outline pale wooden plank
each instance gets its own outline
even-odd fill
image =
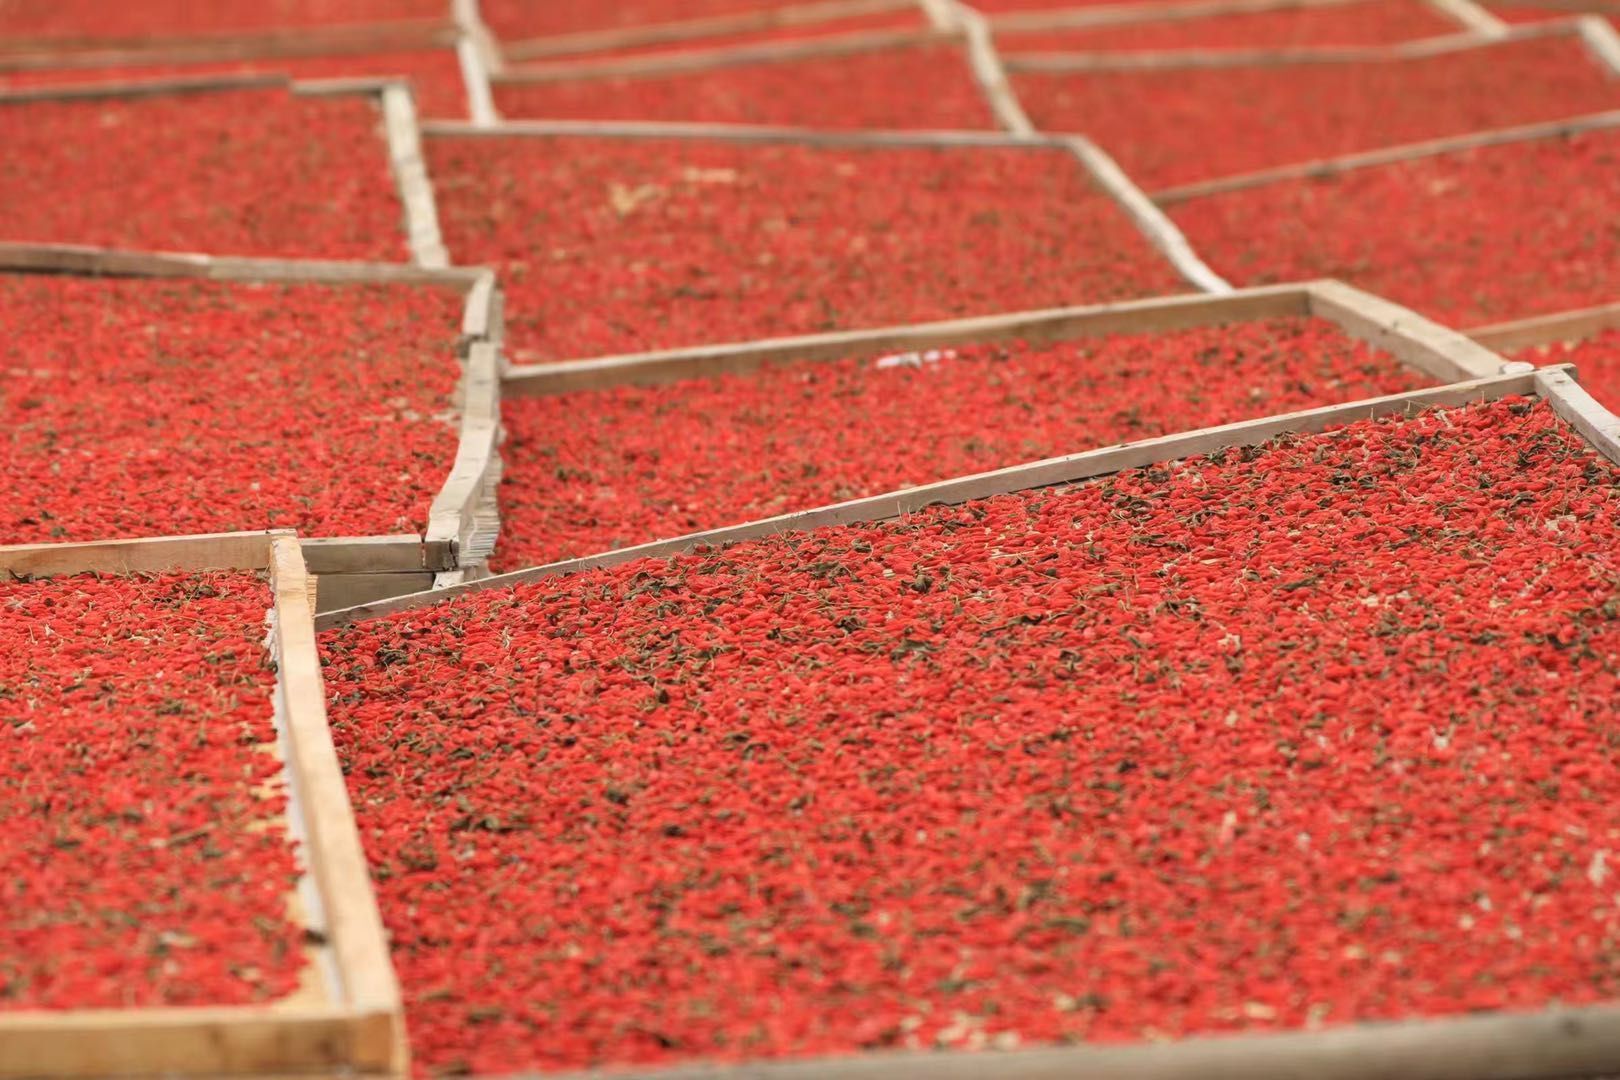
[[[1546,344],[1584,340],[1609,329],[1620,329],[1620,300],[1610,304],[1492,324],[1467,331],[1468,336],[1487,348],[1503,353]]]
[[[311,580],[317,584],[315,609],[317,613],[379,601],[432,588],[437,576],[448,571],[424,571],[411,572],[345,573],[312,576]]]
[[[404,1022],[402,1000],[343,775],[327,723],[324,691],[304,563],[296,537],[278,537],[273,540],[271,581],[275,606],[274,638],[277,666],[277,687],[290,751],[287,763],[305,831],[305,856],[319,887],[330,944],[338,965],[346,1005],[353,1024],[346,1062],[364,1070],[402,1072],[407,1064],[396,1058]]]
[[[1016,136],[1029,137],[1036,135],[1036,128],[1019,102],[993,40],[987,17],[970,7],[957,5],[957,18],[966,36],[967,56],[972,74],[998,123],[1003,129]]]
[[[80,1078],[141,1075],[219,1076],[316,1069],[335,1070],[354,1061],[354,1022],[345,1008],[276,1009],[269,1007],[221,1007],[112,1010],[18,1011],[0,1013],[0,1077],[69,1077]]]
[[[830,130],[781,126],[704,122],[620,121],[602,120],[506,120],[494,125],[480,126],[460,121],[427,120],[419,126],[425,137],[577,137],[643,139],[687,139],[845,147],[1050,148],[1059,145],[1059,139],[1042,136],[1024,137],[1005,132],[937,130]]]
[[[1309,313],[1306,286],[1280,285],[1237,290],[1219,296],[1199,294],[947,320],[915,324],[629,354],[589,360],[512,367],[503,381],[502,394],[511,397],[541,396],[627,384],[650,385],[722,373],[745,372],[770,364],[861,357],[1018,339],[1034,345],[1118,333],[1142,333]]]
[[[1573,378],[1567,365],[1537,369],[1534,376],[1539,394],[1548,400],[1554,410],[1603,455],[1615,463],[1620,465],[1620,418],[1598,402]]]
[[[249,89],[265,89],[291,86],[288,76],[273,74],[223,74],[155,77],[148,79],[92,82],[80,84],[27,87],[0,90],[0,105],[14,105],[45,102],[108,99],[133,99],[149,97]]]
[[[59,70],[88,70],[161,64],[179,65],[355,54],[401,52],[453,45],[457,35],[455,27],[435,21],[431,23],[308,28],[301,32],[285,31],[245,36],[237,35],[173,38],[152,38],[95,41],[84,48],[66,47],[56,40],[36,39],[33,45],[19,41],[8,42],[11,48],[0,48],[0,71]]]
[[[497,300],[498,285],[496,276],[491,271],[481,271],[469,290],[464,307],[461,334],[465,342],[469,344],[474,341],[489,339],[493,334],[496,323],[500,316]]]
[[[1309,161],[1166,188],[1151,193],[1152,200],[1161,207],[1190,200],[1278,182],[1331,176],[1355,170],[1473,149],[1559,137],[1620,126],[1620,109],[1565,120],[1530,124],[1422,141],[1332,158]]]
[[[450,473],[430,509],[426,540],[452,544],[457,552],[457,566],[480,562],[493,549],[499,521],[494,492],[500,476],[499,442],[501,437],[499,360],[496,346],[484,340],[470,346],[461,383],[462,418],[457,454]]]
[[[499,75],[504,69],[504,61],[497,41],[482,17],[478,0],[451,0],[452,17],[461,37],[470,39],[477,53],[481,67],[489,75]]]
[[[992,32],[1016,32],[1034,30],[1082,28],[1164,22],[1179,22],[1232,15],[1312,8],[1342,6],[1359,0],[1150,0],[1150,2],[1130,2],[1057,9],[1043,9],[996,14],[990,17]]]
[[[1620,1065],[1620,1005],[1598,1006],[1335,1026],[1321,1030],[1192,1037],[1172,1041],[1090,1045],[998,1052],[893,1052],[751,1063],[745,1066],[707,1064],[614,1072],[615,1080],[903,1080],[914,1077],[945,1080],[1259,1080],[1542,1080],[1613,1073]],[[584,1080],[601,1074],[550,1074],[550,1080]]]
[[[1408,309],[1338,281],[1319,281],[1309,285],[1311,314],[1332,320],[1354,336],[1369,343],[1442,382],[1483,378],[1501,374],[1505,359],[1462,334],[1440,325]]]
[[[7,70],[19,56],[39,67],[77,66],[87,62],[96,67],[160,63],[183,63],[291,56],[404,51],[449,43],[456,29],[451,18],[439,18],[399,20],[383,23],[354,23],[323,26],[283,27],[195,34],[144,34],[133,36],[85,37],[75,38],[10,36],[0,41],[0,70]]]
[[[16,242],[0,242],[0,271],[38,271],[108,276],[204,278],[212,280],[248,282],[302,282],[322,284],[370,283],[440,285],[466,291],[492,272],[480,267],[425,268],[402,264],[321,260],[215,256],[198,253],[133,251],[87,245]]]
[[[491,84],[491,75],[474,37],[468,33],[458,38],[455,48],[468,106],[468,119],[475,124],[487,126],[498,122],[500,117],[494,102]]]
[[[905,9],[912,6],[913,0],[825,0],[818,3],[809,3],[672,22],[532,38],[506,43],[502,50],[506,58],[513,61],[665,43],[792,27]]]
[[[1098,184],[1114,198],[1149,241],[1189,283],[1206,292],[1221,294],[1232,292],[1232,287],[1200,258],[1179,228],[1142,190],[1106,152],[1089,140],[1078,136],[1069,136],[1060,141],[1075,156]]]
[[[1573,31],[1555,22],[1521,25],[1509,33],[1489,34],[1472,30],[1399,43],[1359,46],[1188,49],[1086,52],[1016,53],[1005,60],[1011,70],[1026,72],[1069,73],[1135,71],[1163,71],[1255,67],[1388,63],[1489,47],[1508,40],[1561,36]]]
[[[1510,25],[1497,17],[1481,5],[1471,0],[1427,0],[1430,6],[1443,15],[1453,20],[1464,28],[1495,36],[1501,36],[1510,32]]]
[[[1234,423],[1101,448],[673,538],[498,575],[440,590],[324,613],[317,623],[323,629],[437,604],[471,592],[507,586],[585,570],[613,566],[641,558],[670,556],[700,546],[717,546],[750,539],[834,525],[890,520],[938,504],[955,504],[989,496],[1077,481],[1162,462],[1202,455],[1227,447],[1261,444],[1287,432],[1312,433],[1355,421],[1537,392],[1534,373],[1516,373]]]
[[[590,79],[645,78],[718,70],[732,67],[854,55],[954,40],[959,33],[925,29],[863,31],[799,40],[775,41],[632,56],[551,61],[511,67],[493,81],[498,85],[525,85]]]
[[[381,97],[384,125],[390,160],[405,213],[405,226],[413,262],[422,266],[437,268],[449,266],[449,258],[441,235],[432,188],[422,154],[416,107],[409,85],[391,84],[382,90]]]
[[[1576,21],[1578,34],[1588,50],[1612,77],[1620,76],[1620,33],[1610,21],[1597,15],[1582,15]]]
[[[23,577],[39,577],[92,572],[108,574],[154,573],[176,570],[260,570],[268,568],[271,538],[292,535],[288,530],[261,531],[110,540],[82,543],[55,543],[0,546],[0,573]]]
[[[959,31],[961,27],[961,5],[952,0],[918,0],[918,5],[921,9],[930,27],[938,31],[949,32]]]
[[[311,574],[368,573],[449,569],[454,563],[453,545],[444,541],[428,541],[415,534],[399,534],[390,536],[373,536],[318,538],[304,537],[300,541],[307,568]]]

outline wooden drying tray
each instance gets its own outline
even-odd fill
[[[1064,151],[1074,157],[1098,189],[1117,203],[1143,235],[1188,283],[1203,292],[1224,293],[1232,288],[1196,255],[1177,226],[1098,145],[1079,135],[1043,135],[1032,131],[888,130],[834,130],[734,123],[571,120],[512,120],[489,124],[460,121],[428,120],[420,125],[424,137],[523,138],[569,138],[707,140],[761,144],[784,144],[830,148],[924,148],[958,150],[986,148]]]
[[[244,74],[225,73],[209,75],[186,75],[0,90],[0,106],[49,102],[123,99],[232,91],[282,89],[299,96],[359,95],[373,98],[381,114],[386,149],[398,196],[403,206],[403,225],[413,263],[427,268],[447,268],[450,262],[442,239],[431,185],[422,155],[418,114],[409,81],[365,77],[297,80],[276,73]]]
[[[288,772],[290,829],[300,838],[308,902],[289,896],[289,906],[314,918],[326,944],[309,946],[309,977],[295,996],[280,1003],[246,1006],[0,1011],[0,1077],[90,1077],[134,1075],[265,1075],[307,1070],[351,1070],[354,1075],[404,1076],[407,1068],[401,998],[345,785],[329,731],[304,558],[297,538],[288,530],[87,543],[0,547],[0,572],[41,578],[94,571],[112,575],[174,571],[234,570],[267,571],[273,592],[270,650],[276,666],[275,694],[283,764]]]
[[[436,268],[379,263],[225,257],[196,254],[136,252],[82,246],[0,243],[0,271],[166,279],[197,279],[238,283],[394,284],[455,289],[465,296],[459,343],[461,421],[457,454],[429,510],[426,534],[303,539],[302,549],[311,573],[319,576],[322,607],[341,607],[430,588],[437,575],[456,572],[487,559],[499,525],[495,510],[495,487],[500,476],[498,346],[502,323],[500,295],[493,273],[479,268]]]
[[[647,557],[663,557],[693,548],[835,524],[889,519],[927,507],[1077,480],[1231,446],[1257,444],[1291,431],[1314,431],[1353,420],[1439,405],[1453,405],[1491,395],[1537,392],[1529,365],[1512,364],[1463,336],[1407,310],[1337,281],[1243,289],[1221,297],[1194,296],[1065,309],[609,358],[603,360],[511,368],[504,385],[507,395],[539,396],[631,384],[646,385],[727,372],[748,371],[766,364],[822,360],[1006,340],[1043,344],[1109,334],[1147,333],[1270,318],[1311,315],[1331,320],[1349,333],[1448,386],[1292,413],[1108,447],[663,540],[473,581],[426,593],[324,612],[317,620],[322,629],[438,603],[459,595]]]

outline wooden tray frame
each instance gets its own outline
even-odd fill
[[[126,99],[186,93],[199,94],[231,90],[284,88],[296,96],[332,96],[356,94],[374,99],[383,121],[384,144],[403,211],[403,225],[414,264],[433,269],[443,269],[450,263],[441,237],[431,185],[421,153],[420,123],[409,82],[395,79],[353,78],[294,80],[282,74],[235,74],[227,73],[0,90],[0,106],[52,101]]]
[[[219,1075],[272,1074],[313,1069],[352,1070],[355,1075],[403,1076],[408,1070],[401,995],[338,758],[328,728],[312,612],[311,587],[298,539],[288,530],[146,539],[0,547],[0,572],[41,577],[96,571],[107,575],[174,570],[250,570],[267,572],[274,593],[269,646],[278,671],[274,693],[291,798],[289,828],[302,841],[305,875],[319,903],[307,905],[306,917],[323,931],[328,943],[309,958],[312,964],[334,965],[324,1004],[0,1011],[0,1076]]]
[[[973,148],[1060,149],[1070,154],[1102,193],[1112,198],[1154,247],[1189,284],[1204,292],[1225,293],[1232,288],[1198,256],[1174,222],[1100,148],[1081,136],[1026,134],[1015,132],[930,130],[831,130],[747,124],[545,120],[508,120],[494,125],[428,120],[420,125],[424,137],[546,138],[567,137],[718,140],[749,143],[785,143],[816,147]]]
[[[938,502],[951,502],[1080,479],[1158,461],[1171,447],[1174,456],[1203,453],[1218,447],[1264,441],[1284,431],[1308,431],[1417,402],[1443,404],[1469,400],[1477,387],[1501,378],[1504,369],[1525,388],[1529,365],[1512,364],[1467,338],[1405,309],[1337,281],[1245,289],[1221,297],[1193,296],[1044,311],[641,354],[509,369],[505,387],[509,397],[541,396],[625,385],[648,385],[727,372],[746,372],[768,364],[823,360],[1004,340],[1044,343],[1117,333],[1145,333],[1275,317],[1313,315],[1335,322],[1350,335],[1385,350],[1405,364],[1449,385],[1383,398],[1343,404],[1108,447],[701,532],[446,586],[440,590],[322,612],[317,624],[323,629],[431,604],[451,596],[713,544],[807,528],[896,517]]]
[[[457,453],[439,493],[428,510],[426,533],[303,539],[301,548],[311,571],[321,579],[321,606],[344,606],[429,588],[438,574],[481,563],[492,549],[499,520],[495,510],[495,487],[500,475],[499,377],[500,295],[492,272],[479,268],[431,268],[400,264],[225,257],[196,254],[139,252],[72,245],[0,243],[0,273],[30,272],[157,279],[196,279],[237,283],[396,284],[454,289],[465,298],[456,355],[462,374],[458,391],[461,419]]]

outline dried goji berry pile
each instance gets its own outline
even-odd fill
[[[406,254],[402,218],[376,104],[366,96],[296,97],[280,89],[0,105],[0,241],[73,243],[233,254],[403,260]]]
[[[0,87],[84,84],[117,81],[140,81],[178,76],[189,77],[220,73],[283,73],[301,79],[372,76],[409,78],[422,116],[459,119],[466,115],[467,105],[461,70],[454,52],[443,48],[380,54],[346,54],[268,58],[223,62],[104,67],[57,67],[6,72],[0,70]]]
[[[1620,106],[1620,86],[1575,37],[1565,36],[1513,42],[1416,60],[1051,74],[1031,72],[1014,74],[1014,84],[1031,119],[1045,129],[1084,132],[1108,150],[1144,188],[1156,188],[1425,139],[1601,111]]]
[[[894,523],[822,529],[471,595],[325,635],[331,713],[405,988],[419,1067],[483,1072],[700,1058],[741,1059],[890,1047],[978,1047],[1270,1029],[1599,1001],[1618,994],[1614,710],[1620,690],[1620,475],[1540,404],[1511,398],[1122,473],[1087,483],[932,509]]]
[[[298,983],[303,957],[302,931],[288,918],[287,898],[299,871],[283,818],[285,804],[272,720],[273,669],[264,645],[270,589],[253,574],[203,573],[119,578],[90,575],[0,582],[0,623],[8,639],[0,658],[0,862],[0,1015],[12,1009],[244,1004],[286,996]]]
[[[1293,318],[1154,334],[1117,335],[1050,346],[988,345],[831,362],[808,362],[678,383],[506,400],[503,409],[508,435],[501,500],[504,519],[498,565],[510,568],[539,564],[1163,433],[1413,389],[1427,380],[1323,321]]]
[[[495,99],[503,115],[512,117],[705,121],[795,125],[826,128],[994,128],[993,118],[960,47],[954,44],[863,52],[790,61],[731,66],[684,74],[584,79],[498,86]]]
[[[1620,134],[1600,132],[1570,138],[1517,143],[1349,172],[1336,177],[1272,184],[1179,203],[1168,210],[1202,256],[1220,273],[1238,285],[1328,277],[1340,278],[1455,326],[1470,326],[1610,302],[1620,295],[1620,237],[1610,225],[1620,204]]]
[[[996,46],[1004,52],[1039,51],[1075,51],[1348,46],[1394,43],[1458,32],[1458,26],[1422,0],[1356,0],[1343,4],[1286,8],[1163,21],[1130,23],[1112,26],[996,32]]]
[[[355,24],[377,24],[406,20],[449,21],[444,0],[206,0],[142,0],[138,3],[110,4],[105,0],[8,0],[0,6],[0,40],[17,45],[31,45],[42,39],[73,45],[124,43],[148,39]]]
[[[116,280],[0,275],[0,367],[6,376],[0,416],[0,538],[17,543],[294,527],[306,536],[373,535],[421,531],[432,499],[448,476],[459,438],[451,397],[459,375],[456,354],[461,298],[450,290],[392,286],[260,286],[186,281]]]
[[[1523,349],[1514,358],[1539,365],[1565,363],[1575,363],[1581,386],[1612,411],[1620,410],[1620,330],[1609,330],[1583,341],[1556,343],[1542,347]]]
[[[426,146],[447,245],[456,261],[497,267],[507,296],[508,354],[518,364],[630,351],[890,324],[1187,291],[1187,287],[1108,196],[1096,189],[1072,156],[1048,149],[836,149],[794,145],[743,145],[714,141],[507,137],[429,137]]]

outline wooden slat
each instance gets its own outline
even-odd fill
[[[285,1011],[265,1007],[47,1011],[17,1011],[0,1014],[0,1077],[211,1076],[258,1075],[314,1069],[337,1070],[354,1059],[354,1025],[346,1009],[321,1007]]]
[[[499,480],[500,402],[501,386],[497,346],[482,340],[470,346],[460,389],[462,412],[458,451],[449,476],[430,507],[426,540],[455,545],[457,566],[483,561],[493,546],[498,523],[494,502],[494,486]]]
[[[499,115],[494,102],[491,82],[492,76],[474,37],[468,33],[457,38],[455,49],[468,107],[467,117],[472,123],[485,126],[498,122]]]
[[[1572,378],[1567,365],[1537,369],[1534,376],[1539,393],[1548,400],[1556,412],[1601,453],[1615,463],[1620,465],[1620,418],[1598,402]]]
[[[389,28],[374,25],[343,28],[309,28],[303,33],[288,32],[269,36],[216,36],[167,40],[149,38],[131,39],[124,42],[102,41],[84,49],[66,48],[41,40],[16,52],[0,47],[0,71],[88,70],[156,65],[181,65],[246,61],[271,61],[304,57],[401,52],[452,45],[457,37],[454,27],[436,22],[430,25]]]
[[[357,573],[373,573],[397,571],[438,571],[454,566],[454,545],[444,541],[428,541],[414,534],[400,534],[394,536],[318,538],[302,538],[301,545],[307,569],[314,574]]]
[[[1033,137],[1036,133],[1036,128],[1021,105],[1009,80],[1000,55],[995,46],[988,21],[985,16],[970,7],[958,6],[958,19],[966,35],[967,56],[972,74],[999,125],[1011,134],[1021,137]]]
[[[1511,32],[1511,25],[1500,19],[1474,0],[1426,0],[1432,8],[1466,28],[1494,36],[1504,36]]]
[[[1620,76],[1620,33],[1610,21],[1598,15],[1585,15],[1577,18],[1578,34],[1590,52],[1612,77]]]
[[[711,346],[703,346],[511,368],[503,381],[502,394],[511,397],[542,396],[627,384],[650,385],[723,373],[748,371],[770,364],[862,357],[948,346],[1015,340],[1036,344],[1116,333],[1142,333],[1308,313],[1308,297],[1304,285],[1281,285],[1245,289],[1218,296],[1200,294],[1025,312]]]
[[[498,286],[496,276],[491,272],[485,271],[476,279],[468,292],[464,308],[461,329],[462,339],[469,345],[473,342],[492,338],[501,313],[497,301]]]
[[[1199,257],[1180,229],[1100,147],[1084,137],[1072,136],[1063,139],[1062,143],[1096,181],[1122,208],[1155,249],[1159,251],[1184,279],[1201,290],[1217,294],[1229,293],[1233,288]]]
[[[353,1023],[347,1062],[363,1070],[403,1072],[407,1064],[397,1058],[403,1022],[402,1000],[347,790],[327,722],[325,700],[305,566],[296,538],[279,536],[272,541],[272,584],[275,608],[274,636],[277,666],[277,689],[290,750],[288,765],[305,832],[305,857],[319,886],[325,920],[341,980],[345,1004]]]
[[[618,49],[793,27],[906,9],[913,6],[913,0],[826,0],[818,3],[808,3],[674,22],[634,26],[525,39],[507,43],[503,47],[505,58],[514,61]]]
[[[1577,35],[1580,24],[1573,20],[1522,24],[1500,32],[1470,30],[1387,44],[1356,46],[1190,49],[1131,51],[1017,53],[1006,61],[1013,70],[1034,72],[1163,71],[1237,67],[1389,63],[1489,48],[1510,42]]]
[[[451,571],[417,571],[411,572],[357,573],[341,573],[315,576],[311,578],[316,584],[316,613],[370,603],[431,589],[439,575]]]
[[[1610,304],[1487,325],[1467,331],[1468,336],[1484,346],[1498,352],[1510,352],[1529,347],[1583,340],[1610,329],[1620,329],[1620,300]]]
[[[714,546],[806,529],[894,519],[936,504],[956,504],[978,498],[1081,480],[1152,464],[1206,454],[1222,448],[1260,444],[1289,432],[1311,433],[1360,420],[1536,392],[1535,374],[1518,373],[1289,413],[1107,447],[740,524],[494,576],[437,591],[324,613],[317,623],[323,629],[445,602],[461,595],[591,569],[613,566],[641,558],[670,556],[701,545]]]
[[[1334,321],[1352,335],[1396,356],[1400,361],[1427,373],[1440,382],[1485,378],[1502,373],[1504,358],[1465,336],[1407,309],[1339,281],[1314,282],[1309,286],[1311,314]]]
[[[176,252],[142,252],[83,245],[0,242],[0,271],[36,271],[108,276],[200,278],[212,280],[265,283],[270,282],[301,282],[323,284],[371,283],[440,285],[468,291],[491,271],[477,267],[422,268],[405,264],[222,256]]]
[[[203,534],[168,537],[110,540],[97,542],[12,545],[0,546],[0,573],[21,577],[39,577],[92,572],[108,574],[154,573],[176,570],[261,570],[269,567],[270,539],[291,534],[283,529],[258,532]]]
[[[1558,121],[1537,123],[1422,141],[1326,159],[1320,159],[1166,188],[1151,193],[1152,200],[1161,206],[1273,183],[1331,176],[1359,169],[1480,148],[1559,137],[1620,126],[1620,109]]]
[[[459,121],[425,120],[420,127],[425,137],[576,137],[642,139],[686,139],[844,147],[1049,148],[1060,145],[1058,139],[1043,136],[1024,137],[1005,132],[938,130],[829,130],[783,126],[723,123],[590,120],[507,120],[489,127]]]
[[[900,1052],[751,1063],[745,1066],[707,1065],[615,1071],[615,1080],[907,1080],[916,1076],[936,1080],[1270,1080],[1535,1080],[1613,1074],[1620,1066],[1620,1006],[1599,1006],[1336,1026],[1317,1031],[1214,1036],[1118,1045],[1090,1045],[1005,1052]],[[549,1074],[548,1080],[584,1080],[601,1074]]]
[[[1148,2],[1133,2],[1022,11],[997,14],[990,17],[992,31],[998,33],[1129,25],[1143,23],[1177,22],[1244,14],[1344,6],[1362,0],[1148,0]]]
[[[960,33],[925,30],[872,30],[799,40],[775,41],[632,56],[564,60],[510,67],[494,81],[498,85],[518,86],[593,79],[626,78],[647,78],[716,70],[733,67],[855,55],[869,52],[917,46],[958,39]]]
[[[422,153],[416,106],[409,85],[391,84],[381,91],[383,119],[389,155],[405,216],[405,228],[413,262],[423,267],[440,268],[449,266],[449,258],[441,235],[432,187]]]
[[[139,80],[112,80],[79,84],[26,87],[0,90],[0,105],[23,105],[42,102],[111,99],[127,99],[195,93],[291,87],[291,80],[283,74],[225,74],[182,76],[165,76]]]
[[[449,18],[395,20],[387,23],[351,23],[326,26],[282,27],[245,31],[223,31],[194,34],[145,34],[117,37],[35,37],[12,35],[0,40],[0,71],[13,55],[50,57],[58,67],[85,53],[100,57],[110,55],[117,58],[100,62],[126,64],[184,62],[331,53],[401,51],[443,43],[447,34],[454,34],[455,27]]]

